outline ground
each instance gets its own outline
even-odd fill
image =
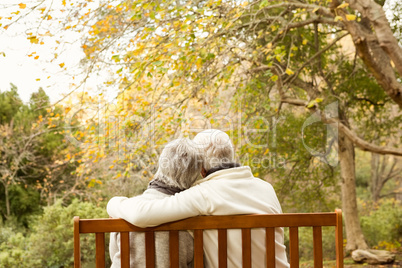
[[[395,268],[399,267],[398,268],[402,267],[402,251],[398,251],[400,252],[396,252],[396,259],[394,263],[386,265],[376,265],[360,264],[354,263],[354,261],[349,257],[345,258],[344,261],[344,267],[347,268]],[[304,262],[301,262],[300,265],[301,268],[311,268],[315,267],[313,261],[308,261]],[[336,267],[336,262],[334,261],[324,261],[323,267],[326,268],[332,268]]]

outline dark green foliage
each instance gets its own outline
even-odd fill
[[[401,222],[402,216],[402,207],[400,201],[393,199],[382,199],[378,204],[374,204],[371,202],[367,202],[361,201],[360,203],[362,214],[360,218],[363,231],[369,245],[370,246],[390,250],[400,249],[402,242],[402,226]]]
[[[44,201],[44,197],[49,194],[48,190],[44,191],[42,185],[46,183],[54,188],[58,186],[60,179],[67,186],[69,182],[66,178],[58,179],[71,172],[74,167],[74,163],[67,163],[63,165],[54,163],[63,163],[63,150],[69,145],[63,141],[64,137],[61,131],[62,125],[60,120],[54,123],[47,118],[56,114],[63,114],[60,107],[50,108],[50,100],[42,88],[32,95],[28,104],[24,104],[19,98],[16,87],[12,86],[9,91],[0,92],[0,154],[1,158],[0,165],[0,209],[2,220],[8,220],[14,219],[21,225],[27,225],[27,216],[40,212]]]
[[[63,206],[60,200],[53,205],[44,208],[43,215],[30,219],[30,231],[25,236],[20,232],[16,232],[12,228],[0,226],[0,267],[8,268],[15,267],[27,268],[36,267],[73,267],[73,217],[78,216],[85,218],[97,218],[108,217],[104,207],[99,207],[87,202],[80,202],[76,199],[67,207]],[[93,263],[94,259],[90,257],[94,255],[95,236],[87,236],[81,239],[82,260],[84,264],[89,261]]]

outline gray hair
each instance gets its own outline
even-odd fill
[[[221,165],[224,163],[234,162],[234,148],[229,136],[224,132],[220,130],[214,129],[209,129],[201,132],[196,135],[193,140],[193,144],[199,149],[204,156],[204,161],[203,165],[207,172],[210,169]]]
[[[159,158],[158,169],[157,173],[155,174],[155,178],[162,181],[168,185],[177,187],[183,190],[191,187],[192,185],[200,174],[202,166],[202,161],[203,159],[199,151],[192,145],[191,140],[185,138],[173,140],[166,145]]]

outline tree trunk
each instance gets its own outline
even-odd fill
[[[342,189],[342,208],[344,212],[346,235],[347,240],[346,249],[347,252],[357,249],[367,249],[368,247],[365,241],[360,225],[357,206],[356,195],[355,170],[355,164],[354,145],[341,131],[339,134],[339,154],[341,174],[342,184],[341,191]]]

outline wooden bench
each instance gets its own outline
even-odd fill
[[[275,254],[274,233],[275,227],[289,227],[289,262],[291,268],[299,268],[299,246],[298,227],[313,227],[314,267],[323,267],[322,232],[322,226],[335,226],[336,248],[336,267],[343,268],[343,249],[342,216],[341,210],[337,210],[333,213],[307,213],[248,215],[222,216],[200,216],[164,224],[156,227],[146,228],[139,228],[121,219],[82,219],[74,216],[74,268],[81,268],[80,251],[80,233],[95,233],[96,239],[96,267],[105,267],[105,233],[114,232],[121,232],[121,267],[129,268],[129,232],[145,232],[146,267],[154,267],[155,261],[154,231],[169,231],[170,267],[179,267],[178,244],[178,230],[194,230],[194,268],[203,267],[203,230],[210,229],[218,229],[219,267],[226,267],[227,229],[242,229],[243,267],[251,267],[251,228],[266,228],[266,243],[267,267],[275,267]]]

